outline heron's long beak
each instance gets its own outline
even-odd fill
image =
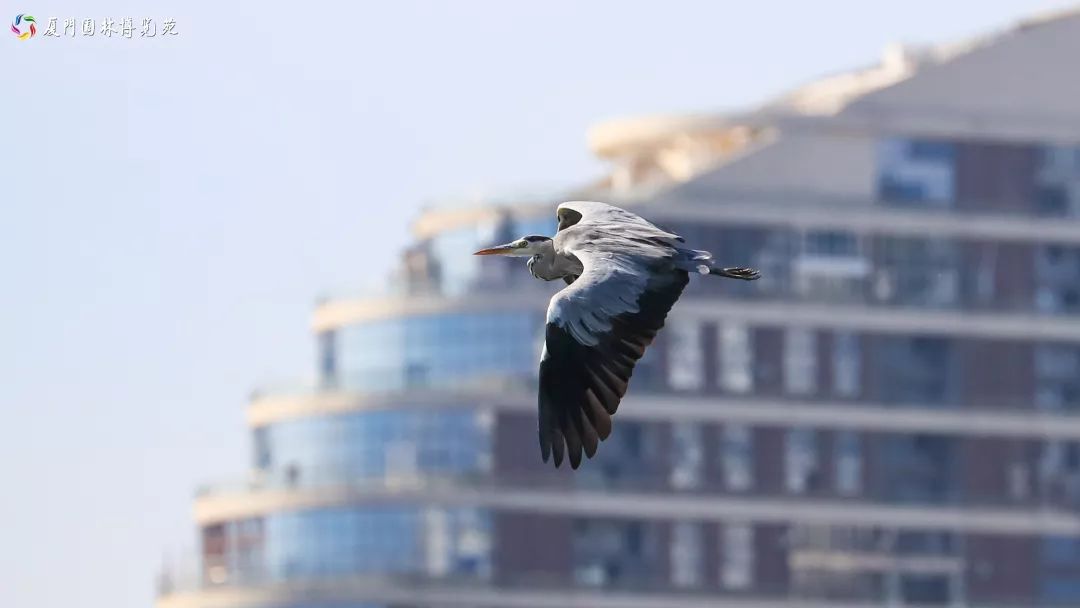
[[[515,251],[515,248],[508,245],[501,245],[494,247],[480,250],[474,253],[474,255],[506,255]]]

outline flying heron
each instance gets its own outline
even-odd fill
[[[631,212],[600,202],[575,201],[560,204],[557,209],[558,229],[554,237],[530,235],[505,244],[478,251],[474,254],[528,257],[528,268],[534,277],[545,280],[563,279],[568,285],[552,297],[547,312],[544,344],[539,368],[538,427],[541,452],[544,463],[554,454],[554,466],[559,468],[567,455],[573,469],[579,468],[583,452],[590,459],[613,428],[611,419],[625,393],[635,365],[663,326],[666,316],[688,283],[690,272],[752,281],[760,276],[753,268],[718,267],[709,252],[684,248],[684,239],[658,227]]]

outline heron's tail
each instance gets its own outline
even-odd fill
[[[757,280],[760,276],[760,272],[754,268],[736,267],[718,267],[710,252],[698,250],[680,249],[675,262],[676,267],[689,272],[693,272],[743,280]]]

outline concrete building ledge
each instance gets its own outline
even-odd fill
[[[337,485],[208,492],[195,500],[195,518],[201,525],[268,514],[274,512],[357,505],[416,504],[594,517],[717,521],[732,520],[766,523],[797,523],[821,525],[880,527],[898,530],[936,530],[1003,535],[1080,535],[1080,512],[1029,505],[990,507],[978,505],[905,505],[853,499],[817,499],[799,495],[766,497],[747,495],[615,490],[600,491],[571,485],[569,480],[539,478],[518,483],[480,479],[450,478],[359,483],[353,486]]]
[[[755,397],[684,395],[673,394],[653,395],[643,391],[630,391],[619,410],[618,419],[735,423],[756,426],[797,426],[834,429],[961,436],[1080,440],[1080,415],[1046,413],[1027,409],[953,407],[933,408],[916,404],[885,406],[881,404],[861,402],[799,401]],[[366,394],[330,391],[288,395],[269,395],[255,399],[248,408],[247,417],[249,425],[257,427],[297,418],[414,407],[433,408],[477,408],[533,414],[536,407],[536,398],[531,386],[513,387],[496,385],[486,389],[437,390],[415,390],[378,394]]]
[[[735,594],[680,592],[667,593],[555,588],[502,588],[483,583],[473,585],[406,582],[392,579],[347,578],[321,581],[270,584],[255,586],[230,586],[164,595],[157,600],[156,608],[274,608],[302,602],[367,602],[439,608],[880,608],[881,603],[830,599],[765,598]],[[977,608],[976,604],[958,604],[957,608]]]

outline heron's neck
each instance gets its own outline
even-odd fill
[[[536,253],[529,261],[528,267],[531,273],[534,277],[546,280],[551,280],[559,277],[554,271],[553,264],[554,256],[550,254],[546,255],[541,253]]]
[[[532,256],[529,261],[529,268],[534,277],[546,280],[552,280],[562,278],[569,275],[579,275],[582,270],[580,262],[572,256],[564,256],[556,252],[552,242],[547,242],[540,251]]]
[[[544,243],[538,252],[533,255],[529,262],[528,266],[530,271],[534,277],[546,280],[551,280],[559,278],[563,275],[556,266],[557,258],[553,245],[550,241]]]

